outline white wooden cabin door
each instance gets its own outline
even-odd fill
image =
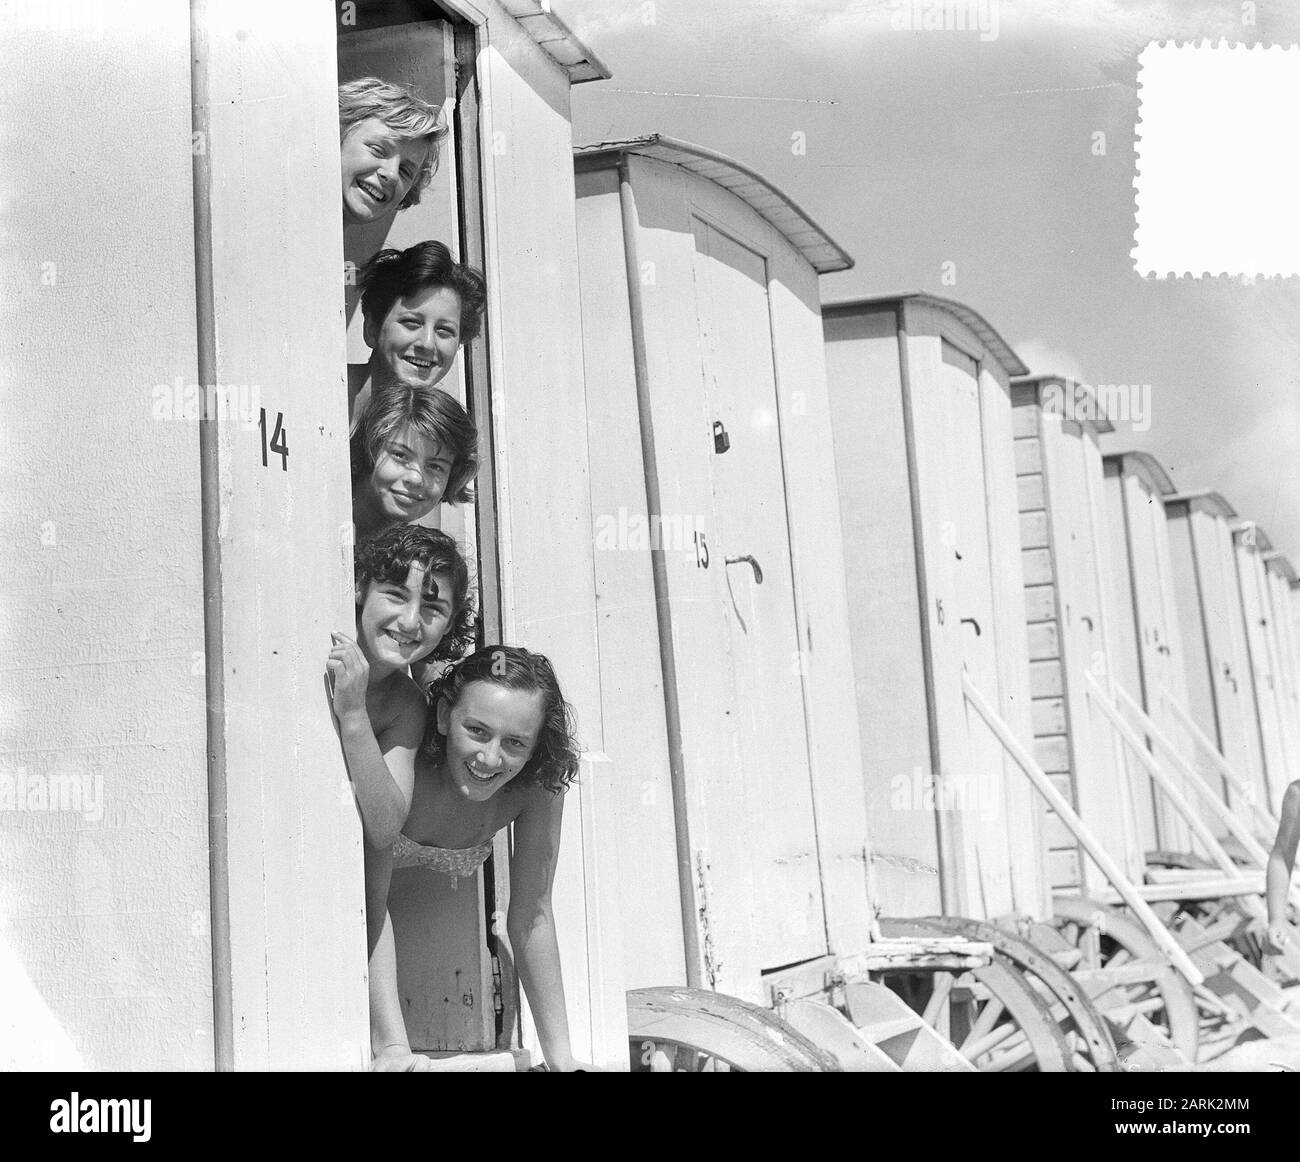
[[[1291,777],[1281,725],[1280,686],[1269,640],[1270,609],[1263,566],[1255,549],[1245,543],[1237,545],[1237,562],[1242,603],[1255,687],[1258,719],[1272,809],[1276,812],[1280,808],[1281,796]],[[1250,537],[1250,529],[1242,537]]]
[[[1217,709],[1218,741],[1222,755],[1256,792],[1258,804],[1266,805],[1268,795],[1254,694],[1254,679],[1250,669],[1245,622],[1242,613],[1231,533],[1223,521],[1193,512],[1189,520],[1203,520],[1204,538],[1198,543],[1203,595],[1202,613],[1211,645],[1209,662]],[[1234,804],[1239,794],[1235,789],[1224,789],[1229,803]]]
[[[731,680],[735,685],[739,757],[747,776],[749,832],[753,839],[755,937],[758,963],[767,969],[823,955],[827,947],[802,680],[803,667],[797,625],[765,259],[696,217],[694,262],[705,393],[714,434],[713,473],[714,528],[707,544],[708,567],[716,571],[732,652],[731,673],[706,676],[706,681]]]
[[[947,518],[941,531],[939,553],[951,555],[954,607],[943,611],[944,630],[955,639],[961,665],[992,707],[1000,704],[989,519],[978,362],[941,338],[940,393],[945,427],[943,444]],[[1011,909],[1009,858],[1017,838],[1008,834],[1002,747],[993,732],[962,696],[966,741],[965,750],[946,748],[936,805],[958,823],[969,894],[962,907],[988,917]]]
[[[1130,541],[1143,691],[1131,690],[1127,692],[1145,705],[1146,713],[1168,737],[1177,738],[1181,729],[1163,702],[1162,687],[1185,708],[1187,704],[1181,657],[1177,646],[1176,627],[1165,513],[1162,499],[1137,477],[1129,476],[1124,484],[1133,490],[1130,506]],[[1149,785],[1155,802],[1156,842],[1160,848],[1178,851],[1190,850],[1190,829],[1164,793],[1135,767],[1138,786]]]

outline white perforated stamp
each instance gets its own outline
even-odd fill
[[[1230,274],[1248,278],[1300,274],[1300,221],[1296,214],[1296,182],[1300,169],[1300,142],[1286,124],[1300,102],[1300,50],[1205,43],[1197,44],[1152,43],[1140,55],[1140,122],[1138,127],[1137,218],[1133,256],[1137,272],[1160,277]]]

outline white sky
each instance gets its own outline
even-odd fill
[[[1150,40],[1208,38],[1286,44],[1300,40],[1300,5],[1291,0],[1120,3],[1116,0],[1001,0],[994,40],[974,32],[895,30],[890,0],[555,0],[555,10],[610,67],[615,77],[574,89],[575,138],[579,143],[658,131],[716,149],[756,169],[801,204],[858,262],[854,270],[822,279],[824,299],[919,288],[959,299],[983,313],[1035,372],[1060,372],[1094,383],[1151,384],[1151,429],[1108,437],[1107,451],[1140,448],[1158,456],[1180,489],[1214,487],[1300,564],[1300,279],[1146,281],[1134,273],[1134,135],[1138,114],[1137,55]],[[945,262],[956,263],[956,286],[940,282]],[[805,156],[790,149],[796,131],[806,136]],[[1105,157],[1091,152],[1097,131],[1105,133]],[[1255,25],[1242,23],[1253,6]]]

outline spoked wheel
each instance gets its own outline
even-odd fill
[[[1096,1008],[1121,1028],[1135,1016],[1142,1016],[1164,1034],[1173,1046],[1189,1061],[1195,1061],[1199,1039],[1199,1017],[1193,988],[1169,963],[1144,929],[1135,921],[1115,909],[1089,899],[1057,897],[1053,902],[1054,912],[1053,925],[1070,945],[1082,954],[1072,970],[1088,992]]]
[[[880,980],[898,994],[924,1021],[950,1042],[981,1072],[1035,1071],[1042,1072],[1069,1072],[1072,1052],[1046,1001],[1007,957],[995,952],[991,963],[981,967],[958,970],[923,968],[892,968],[878,974]],[[885,936],[934,935],[936,931],[925,922],[881,919],[881,929]]]
[[[708,990],[676,987],[655,987],[630,991],[627,995],[631,1072],[841,1072],[838,1060],[766,1009]]]
[[[1117,1049],[1106,1021],[1074,979],[1052,959],[1051,955],[1028,940],[990,924],[961,917],[934,917],[916,921],[894,921],[891,925],[913,925],[916,934],[957,935],[992,944],[1033,987],[1045,1003],[1067,1046],[1066,1070],[1073,1072],[1118,1072],[1122,1070]]]

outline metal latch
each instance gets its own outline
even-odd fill
[[[491,989],[493,1012],[500,1017],[504,1012],[501,967],[499,958],[495,955],[490,956],[492,984]]]

